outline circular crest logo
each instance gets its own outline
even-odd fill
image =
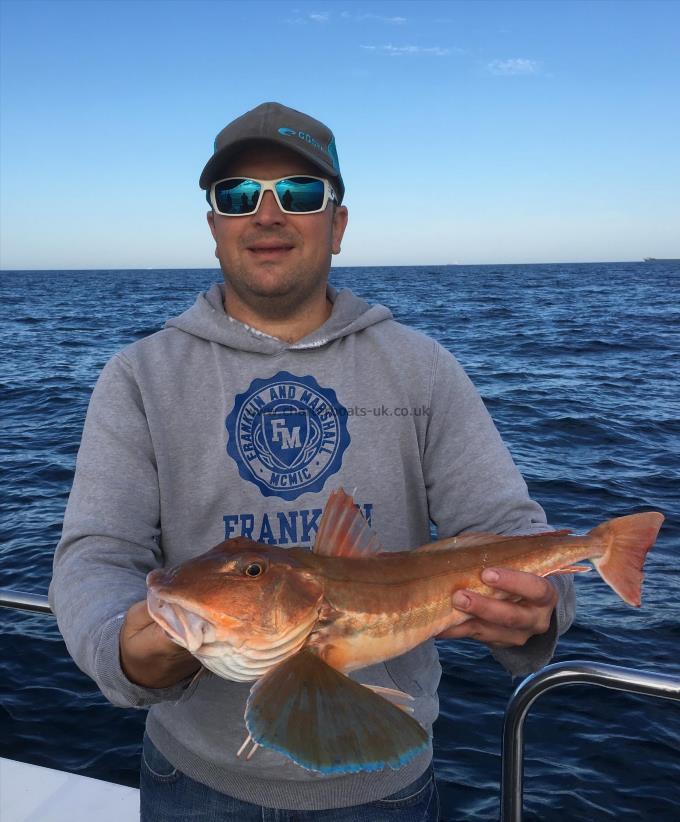
[[[265,496],[277,496],[293,501],[303,493],[321,491],[327,478],[338,471],[350,439],[347,429],[347,410],[338,403],[335,392],[328,388],[322,388],[312,376],[298,377],[284,371],[268,379],[255,379],[246,391],[236,396],[234,406],[226,420],[228,435],[227,452],[236,463],[241,477],[257,485]]]

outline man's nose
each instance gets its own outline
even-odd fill
[[[254,216],[255,223],[262,225],[271,225],[285,222],[285,216],[279,207],[272,191],[265,191],[262,196],[258,209]]]

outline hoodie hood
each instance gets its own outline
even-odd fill
[[[336,339],[347,336],[384,321],[393,319],[391,311],[385,306],[378,304],[372,306],[346,289],[338,290],[329,285],[327,289],[327,295],[332,304],[332,313],[326,322],[305,337],[293,343],[288,343],[249,326],[229,316],[224,310],[224,284],[218,282],[199,295],[194,305],[177,317],[166,321],[165,328],[177,328],[194,336],[238,350],[267,354],[277,354],[284,350],[299,350],[319,348]]]

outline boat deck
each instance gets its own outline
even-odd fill
[[[90,822],[134,822],[139,819],[139,791],[133,788],[0,757],[0,821],[7,822]]]

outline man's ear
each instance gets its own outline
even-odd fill
[[[339,254],[341,250],[341,245],[345,230],[348,223],[348,210],[346,206],[337,206],[334,211],[332,226],[332,243],[331,248],[332,254]]]
[[[207,219],[213,238],[217,240],[216,236],[215,227],[215,216],[212,209],[207,212]]]
[[[210,229],[212,235],[216,245],[214,252],[214,256],[219,259],[217,240],[215,225],[215,215],[213,210],[207,211],[207,219]]]

